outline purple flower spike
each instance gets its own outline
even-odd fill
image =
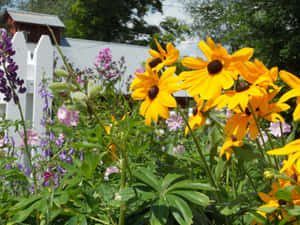
[[[13,98],[15,104],[19,103],[19,98],[16,93],[18,92],[20,93],[24,93],[26,92],[26,88],[22,85],[24,84],[24,80],[19,78],[17,75],[18,66],[11,57],[15,54],[15,52],[12,48],[12,45],[11,38],[7,36],[7,33],[5,29],[1,29],[0,32],[0,44],[1,48],[0,55],[0,60],[4,69],[0,69],[0,92],[5,95],[4,100],[4,101],[8,102]],[[14,89],[15,91],[11,90]]]

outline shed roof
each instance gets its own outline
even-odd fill
[[[18,22],[29,23],[33,24],[46,25],[63,28],[65,27],[63,23],[59,18],[58,16],[54,15],[44,14],[32,12],[15,10],[6,10],[7,14],[15,21]]]

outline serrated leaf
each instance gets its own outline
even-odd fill
[[[175,194],[180,196],[198,205],[205,206],[209,205],[210,199],[209,201],[209,197],[202,193],[195,191],[188,191],[176,190],[169,193],[174,194]]]
[[[10,210],[12,211],[19,210],[40,199],[42,197],[40,196],[32,196],[34,197],[30,197],[29,199],[26,198],[18,199],[19,201],[19,203],[18,203],[11,208]]]
[[[167,199],[169,203],[170,210],[172,214],[176,220],[180,225],[191,225],[193,221],[192,219],[193,215],[191,210],[189,206],[184,200],[177,196],[176,195],[168,194],[167,197]]]

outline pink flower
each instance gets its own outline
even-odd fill
[[[139,73],[144,73],[145,72],[145,68],[143,67],[141,67],[135,70],[137,71],[134,72]]]
[[[180,154],[184,153],[185,149],[183,145],[179,145],[173,148],[173,152],[176,154]]]
[[[109,180],[109,175],[113,173],[120,173],[120,170],[115,166],[111,166],[113,167],[108,167],[106,170],[105,174],[104,175],[104,180]]]
[[[175,113],[173,114],[171,114],[170,118],[166,120],[166,122],[168,126],[168,128],[172,131],[174,131],[181,128],[183,123],[183,120],[181,116],[180,116]]]
[[[271,122],[270,125],[269,129],[271,133],[272,134],[276,137],[281,137],[280,123],[279,121],[277,122]],[[282,129],[283,133],[290,133],[291,131],[291,127],[290,125],[286,123],[282,123]]]
[[[29,145],[33,145],[37,143],[38,141],[38,134],[32,129],[28,129],[27,132],[27,144]],[[20,145],[20,146],[24,146],[24,132],[22,131],[20,131],[20,135],[22,139]]]
[[[79,111],[74,111],[68,110],[66,106],[64,105],[58,109],[57,116],[59,121],[66,126],[70,127],[72,126],[76,126],[78,122],[79,118]]]

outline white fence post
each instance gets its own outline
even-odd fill
[[[26,73],[27,69],[27,51],[28,51],[26,43],[24,36],[22,32],[17,32],[14,36],[12,40],[12,42],[13,48],[16,52],[13,58],[15,62],[18,67],[17,73],[20,78],[24,80],[25,84],[24,85],[26,88],[26,81],[27,77]],[[20,120],[20,114],[18,109],[13,100],[10,101],[10,102],[6,104],[6,119],[15,121],[16,120]],[[25,114],[26,111],[26,94],[19,94],[19,99],[22,109]],[[20,142],[20,138],[19,134],[14,131],[14,127],[9,130],[9,136],[13,137],[17,144]]]
[[[54,50],[50,38],[46,35],[42,35],[34,52],[33,62],[34,66],[34,77],[33,100],[33,114],[32,118],[33,126],[34,130],[40,135],[45,131],[44,127],[40,123],[43,117],[43,109],[44,103],[42,97],[38,93],[39,85],[43,78],[50,79],[52,82],[53,70]],[[49,106],[51,106],[51,100],[49,99]]]

